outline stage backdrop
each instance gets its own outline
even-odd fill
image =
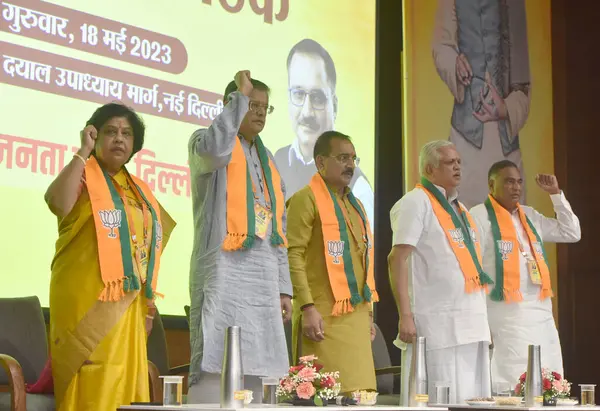
[[[526,187],[523,202],[550,216],[554,212],[549,196],[536,186],[535,177],[536,173],[554,173],[553,147],[551,47],[550,32],[550,0],[492,0],[481,2],[462,0],[404,0],[404,51],[403,56],[404,88],[404,128],[405,182],[407,191],[413,188],[418,180],[418,153],[423,144],[435,139],[449,139],[455,143],[462,158],[463,168],[460,196],[469,208],[484,201],[487,194],[487,173],[492,163],[507,158],[518,164],[524,176]],[[489,122],[482,127],[472,123],[474,118],[471,114],[477,107],[481,88],[485,89],[485,67],[495,74],[489,79],[506,103],[511,122]],[[471,65],[474,74],[471,90],[466,89],[463,96],[457,89],[456,68],[457,50],[461,50]],[[491,44],[496,33],[504,39],[496,53],[477,53],[484,41]],[[556,246],[548,244],[546,248],[549,256],[553,288],[556,295]],[[457,39],[460,24],[471,17],[479,19],[485,23],[475,30],[465,24],[459,46]],[[455,97],[463,98],[463,107],[455,103]],[[487,5],[479,10],[479,3]],[[555,299],[554,308],[556,315],[557,303]]]
[[[163,314],[181,314],[188,301],[189,262],[193,237],[187,146],[189,137],[198,127],[207,127],[223,107],[222,92],[238,70],[246,69],[273,88],[270,101],[274,108],[262,136],[272,153],[293,143],[297,122],[310,132],[332,127],[353,136],[367,185],[361,188],[364,198],[372,198],[373,166],[375,34],[375,0],[348,1],[342,0],[188,0],[148,2],[144,0],[83,2],[72,0],[1,0],[0,5],[0,200],[0,213],[3,238],[0,250],[0,297],[38,295],[43,305],[47,305],[51,263],[57,234],[56,218],[50,213],[43,199],[45,190],[79,146],[79,133],[98,105],[117,100],[135,108],[147,123],[145,149],[133,158],[127,168],[150,185],[159,200],[178,223],[163,257],[158,290],[166,296],[158,305]],[[304,53],[320,56],[303,77],[288,80],[287,58],[292,47],[304,38],[312,39]],[[326,101],[322,110],[302,110],[287,101],[292,86],[317,95],[312,105]],[[326,65],[321,47],[327,51],[333,61]],[[333,78],[332,63],[337,73]]]

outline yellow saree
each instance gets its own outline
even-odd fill
[[[101,277],[96,232],[89,193],[84,189],[73,209],[65,218],[59,219],[59,235],[52,267],[50,290],[50,327],[52,366],[57,411],[114,411],[119,405],[149,401],[149,393],[145,323],[147,311],[147,299],[143,289],[130,291],[119,301],[98,301],[99,296],[105,287]],[[132,223],[136,233],[142,233],[144,229],[144,219],[140,202],[129,184],[126,173],[122,170],[113,178],[123,189],[130,207]],[[160,206],[160,215],[162,222],[163,250],[176,223]],[[143,270],[137,273],[142,281],[146,274]],[[133,259],[135,247],[129,235]],[[83,366],[79,361],[85,359]]]

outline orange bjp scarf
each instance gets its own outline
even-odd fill
[[[232,251],[251,248],[256,238],[255,190],[249,170],[245,154],[238,136],[235,141],[230,161],[227,167],[227,195],[226,206],[227,232],[222,248],[227,251]],[[265,197],[266,202],[271,201],[271,209],[275,210],[272,222],[272,232],[270,240],[272,245],[283,246],[287,247],[287,240],[283,232],[283,216],[285,208],[284,196],[281,187],[281,178],[273,162],[268,155],[261,139],[258,135],[254,140],[263,171],[266,186]]]
[[[104,288],[99,297],[100,301],[117,301],[122,299],[125,292],[140,290],[140,279],[135,275],[130,240],[130,231],[124,202],[117,190],[111,177],[100,166],[95,157],[91,156],[85,165],[85,176],[87,189],[91,203],[97,239],[100,270]],[[146,297],[150,299],[154,297],[156,288],[162,248],[162,229],[159,204],[148,186],[141,180],[134,176],[127,173],[141,197],[148,207],[152,218],[152,228],[151,243],[149,251],[146,282],[152,286],[146,288]]]
[[[373,239],[369,223],[364,208],[352,193],[348,193],[348,199],[359,215],[362,221],[361,228],[362,235],[367,244],[367,251],[363,262],[367,279],[362,291],[362,297],[359,291],[354,271],[350,247],[349,230],[350,221],[345,208],[340,206],[335,195],[327,186],[321,175],[317,173],[312,178],[309,185],[314,195],[321,219],[326,263],[330,284],[335,300],[332,315],[337,316],[348,313],[353,311],[353,307],[362,302],[378,302],[379,298],[375,286],[373,263],[374,259],[374,251],[372,245]]]
[[[490,220],[495,253],[496,285],[490,294],[490,298],[495,301],[517,302],[523,299],[520,288],[520,278],[521,274],[520,265],[519,240],[510,213],[503,207],[490,195],[484,203]],[[521,206],[517,203],[517,212],[521,223],[525,230],[535,260],[538,266],[541,277],[541,289],[539,297],[542,300],[553,295],[548,265],[542,241],[533,224],[525,214]]]
[[[464,226],[459,217],[448,201],[434,185],[426,179],[422,177],[421,182],[416,187],[422,189],[428,196],[435,214],[459,263],[461,269],[465,280],[465,293],[471,293],[483,288],[487,293],[487,284],[494,284],[490,277],[483,271],[480,244],[476,239],[475,224],[467,210],[459,203]]]

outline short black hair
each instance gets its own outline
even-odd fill
[[[237,83],[233,79],[227,86],[223,98],[224,102],[229,101],[229,95],[238,89]],[[252,84],[255,89],[265,91],[269,96],[270,92],[270,88],[263,82],[259,80],[252,78],[251,81]]]
[[[288,73],[293,56],[297,53],[309,54],[316,55],[322,59],[324,63],[327,76],[331,84],[333,92],[335,91],[337,80],[337,75],[334,62],[328,51],[320,44],[314,40],[306,38],[302,40],[292,47],[288,55],[287,64]]]
[[[334,139],[340,139],[345,141],[352,142],[352,140],[349,136],[337,131],[332,130],[322,133],[317,139],[314,147],[313,154],[313,158],[316,159],[318,155],[324,156],[328,156],[331,151],[331,141]]]
[[[488,172],[488,180],[492,179],[492,178],[496,177],[499,172],[507,168],[514,168],[518,170],[518,166],[513,162],[509,160],[502,160],[493,164],[490,168]]]
[[[102,127],[111,119],[117,117],[123,117],[127,119],[133,130],[134,140],[132,153],[127,162],[138,152],[143,148],[145,135],[145,125],[141,117],[131,108],[121,103],[112,102],[104,105],[98,108],[93,114],[90,119],[86,122],[86,126],[93,125],[99,134]],[[91,154],[95,154],[94,150]]]

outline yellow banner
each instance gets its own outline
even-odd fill
[[[191,189],[187,151],[188,138],[198,127],[207,127],[223,108],[222,94],[238,70],[246,69],[271,88],[270,104],[274,106],[261,137],[273,154],[279,153],[278,167],[295,152],[291,148],[297,139],[313,139],[324,130],[335,129],[353,137],[369,196],[373,198],[375,33],[375,0],[352,2],[345,0],[204,0],[148,1],[143,0],[83,2],[72,0],[4,0],[0,2],[0,154],[0,213],[5,236],[0,252],[3,276],[0,297],[38,295],[45,306],[47,302],[50,266],[57,234],[56,221],[45,205],[42,194],[79,146],[79,133],[98,105],[119,100],[141,113],[147,127],[144,149],[128,165],[129,171],[146,181],[178,224],[163,257],[158,290],[167,297],[158,303],[162,313],[181,314],[188,297],[189,260],[193,239]],[[303,54],[312,56],[314,63],[301,71],[293,60],[288,71],[288,57],[293,47],[303,39],[313,40]],[[292,104],[289,88],[306,88],[305,102]],[[309,181],[292,181],[301,187]]]

